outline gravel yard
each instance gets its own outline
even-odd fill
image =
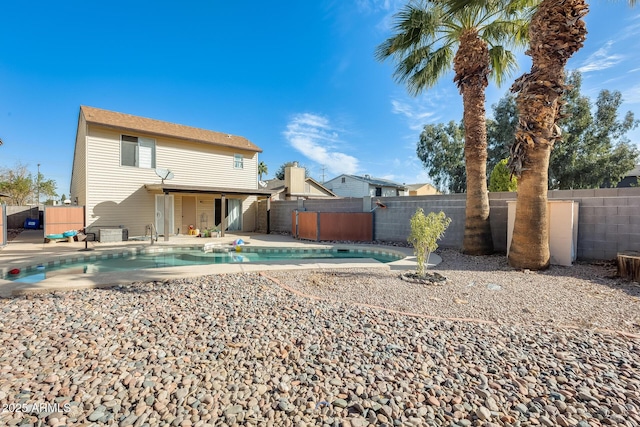
[[[258,274],[235,274],[148,283],[102,290],[85,290],[0,300],[0,425],[84,425],[153,426],[160,425],[351,426],[559,426],[640,425],[640,340],[614,333],[596,332],[597,327],[638,333],[638,286],[611,278],[611,266],[582,264],[571,268],[552,267],[547,273],[527,273],[511,270],[502,257],[469,258],[452,251],[442,251],[443,263],[435,269],[450,280],[445,286],[425,286],[398,280],[398,272],[375,271],[269,272],[277,281]],[[437,317],[469,317],[498,323],[462,322],[407,315],[352,303],[357,302]],[[286,287],[328,299],[305,298]]]
[[[286,285],[305,294],[346,302],[368,304],[399,311],[448,318],[472,318],[507,324],[563,326],[574,326],[587,329],[604,328],[640,334],[640,284],[615,278],[615,265],[607,262],[577,264],[571,267],[551,266],[549,270],[542,272],[519,271],[509,267],[505,255],[478,257],[465,256],[453,249],[440,252],[443,262],[431,270],[444,275],[449,280],[445,286],[420,285],[400,280],[398,271],[380,271],[337,270],[329,272],[288,271],[269,274]]]

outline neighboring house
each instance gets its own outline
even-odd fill
[[[200,229],[218,227],[233,231],[254,231],[256,222],[256,199],[270,197],[270,191],[258,187],[258,153],[263,150],[245,138],[91,107],[81,106],[79,115],[72,172],[70,198],[74,204],[85,206],[86,226],[91,229],[118,227],[127,228],[129,236],[145,235],[148,225],[153,224],[160,235],[164,233],[164,214],[169,217],[167,234],[187,234],[190,226]],[[158,174],[165,175],[160,168],[167,169],[173,173],[173,179],[162,179]]]
[[[374,178],[368,175],[360,176],[343,174],[324,183],[323,185],[337,195],[343,197],[363,197],[370,196],[387,197],[402,196],[406,195],[407,188],[404,184],[400,184],[389,180]]]
[[[638,164],[629,172],[625,176],[617,185],[618,188],[635,187],[640,186],[640,164]]]
[[[417,196],[432,195],[441,194],[433,185],[426,183],[421,183],[417,184],[407,184],[408,192],[408,196]]]
[[[271,200],[287,200],[308,199],[331,198],[338,197],[334,193],[318,182],[310,177],[305,177],[305,169],[294,166],[285,167],[285,180],[281,180],[275,179],[266,181],[266,188],[272,192]]]

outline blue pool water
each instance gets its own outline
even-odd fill
[[[283,249],[261,248],[243,248],[241,252],[226,250],[219,252],[203,252],[202,248],[164,248],[163,251],[77,256],[83,260],[69,260],[69,262],[59,262],[25,268],[17,275],[7,275],[4,279],[16,282],[29,283],[35,283],[57,275],[68,274],[86,274],[181,266],[244,263],[259,263],[302,259],[371,258],[384,263],[395,261],[403,258],[401,254],[380,250],[326,249]]]

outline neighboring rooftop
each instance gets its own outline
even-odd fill
[[[256,152],[262,152],[262,149],[244,137],[227,134],[183,125],[106,110],[85,106],[81,106],[81,113],[84,117],[87,123],[108,127],[162,136],[241,149]]]
[[[409,191],[409,195],[430,195],[441,194],[432,184],[426,183],[417,183],[415,184],[406,184],[407,190]]]
[[[377,186],[395,187],[403,189],[406,189],[406,185],[389,180],[384,179],[380,178],[371,177],[370,175],[366,175],[362,176],[345,174],[339,176],[346,176],[363,181],[367,182],[372,185]]]

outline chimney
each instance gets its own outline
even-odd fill
[[[285,186],[287,189],[288,194],[303,194],[305,189],[305,169],[298,167],[296,162],[293,166],[289,166],[285,168]]]

